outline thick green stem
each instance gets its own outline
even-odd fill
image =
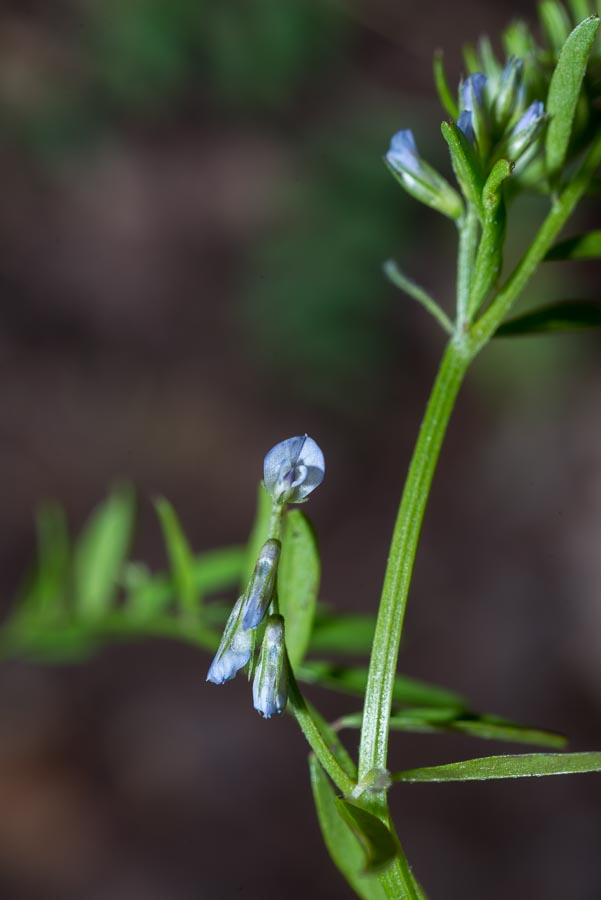
[[[366,693],[359,759],[359,780],[363,779],[371,769],[377,767],[386,768],[387,749],[392,692],[401,632],[415,555],[431,482],[454,403],[469,362],[458,337],[448,345],[426,410],[409,470],[393,535],[373,643]]]

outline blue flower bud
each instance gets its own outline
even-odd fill
[[[269,718],[275,714],[280,714],[286,707],[288,696],[288,685],[287,658],[284,631],[284,620],[282,616],[275,615],[268,618],[263,641],[253,683],[253,696],[254,708],[265,718]]]
[[[511,160],[515,162],[521,156],[531,147],[542,131],[546,120],[544,105],[541,101],[534,101],[527,109],[513,128],[509,136],[507,146],[507,154]]]
[[[483,73],[476,72],[460,83],[460,100],[461,112],[457,122],[458,126],[463,132],[471,143],[477,144],[481,157],[486,157],[490,148],[490,126],[488,113],[485,101],[485,91],[488,79]]]
[[[458,194],[438,172],[430,166],[420,157],[412,130],[402,130],[393,135],[385,159],[391,171],[407,192],[421,202],[454,219],[459,218],[463,212],[463,204]]]
[[[484,103],[484,93],[487,82],[487,77],[482,73],[478,72],[469,76],[461,82],[460,89],[460,108],[470,111],[483,107]]]
[[[398,131],[391,139],[388,151],[386,155],[386,159],[390,166],[400,174],[405,172],[418,176],[421,169],[421,161],[413,134],[410,129]]]
[[[264,461],[264,484],[266,489],[276,503],[282,504],[303,502],[312,491],[322,483],[325,470],[325,463],[323,454],[316,442],[306,435],[284,440],[273,447],[267,454]]]
[[[522,106],[524,94],[523,71],[523,61],[516,57],[511,57],[502,72],[494,101],[493,116],[499,134],[502,134],[508,124]]]
[[[475,135],[472,120],[472,111],[465,109],[460,114],[457,121],[457,125],[471,144],[475,144]]]
[[[261,623],[272,600],[276,584],[278,566],[281,549],[281,541],[274,539],[269,539],[262,547],[253,572],[244,596],[245,600],[242,623],[243,629],[254,629]]]
[[[209,669],[206,680],[216,684],[222,684],[234,678],[237,672],[249,662],[252,650],[253,634],[249,631],[244,629],[241,622],[244,596],[241,596],[237,601],[229,617],[217,652]]]
[[[512,130],[513,134],[517,135],[532,127],[534,125],[541,126],[544,118],[544,103],[541,101],[533,101],[520,118]]]

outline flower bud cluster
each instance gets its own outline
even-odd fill
[[[234,678],[238,671],[249,664],[253,655],[256,631],[265,620],[265,630],[253,682],[253,696],[255,709],[266,718],[283,711],[287,703],[288,665],[285,643],[284,620],[277,612],[277,576],[281,550],[280,540],[273,535],[263,544],[245,591],[236,602],[225,627],[219,647],[207,674],[207,680],[217,684],[222,684]],[[308,496],[324,479],[325,463],[322,451],[310,437],[305,435],[288,439],[278,444],[267,453],[264,462],[264,485],[272,500],[273,508],[272,521],[279,522],[287,504],[304,502]]]
[[[507,157],[514,163],[523,158],[527,151],[534,146],[544,127],[546,119],[543,102],[536,100],[526,107],[526,95],[523,74],[524,67],[521,59],[512,56],[498,78],[489,77],[481,72],[473,73],[461,82],[459,89],[459,100],[460,112],[456,123],[469,142],[475,149],[486,168],[500,157]]]

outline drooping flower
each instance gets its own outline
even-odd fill
[[[276,584],[278,564],[281,550],[281,542],[276,539],[269,539],[263,546],[259,554],[255,567],[244,596],[245,600],[242,622],[243,629],[254,629],[261,623],[272,600]]]
[[[281,615],[273,615],[268,618],[253,683],[253,698],[254,708],[265,718],[269,718],[275,714],[281,714],[286,707],[288,696],[288,686],[287,657],[285,643],[284,620]]]
[[[267,454],[264,461],[264,484],[266,489],[276,503],[282,504],[303,502],[313,490],[321,484],[325,470],[325,461],[322,451],[313,439],[305,435],[287,439],[274,446]]]
[[[222,684],[234,678],[237,672],[249,662],[253,644],[253,636],[251,631],[244,628],[242,622],[244,594],[237,601],[229,617],[217,652],[209,669],[206,680],[216,684]]]

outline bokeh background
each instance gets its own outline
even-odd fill
[[[374,611],[403,475],[441,348],[441,337],[424,313],[385,282],[380,263],[391,255],[448,304],[453,294],[453,228],[403,194],[381,164],[390,133],[413,127],[424,155],[448,171],[431,77],[432,51],[443,46],[453,79],[459,78],[461,43],[499,30],[517,13],[534,19],[534,5],[498,1],[418,4],[388,0],[67,0],[5,0],[0,7],[0,405],[2,605],[7,611],[34,554],[33,512],[43,497],[62,501],[74,532],[116,479],[132,479],[140,496],[135,555],[158,570],[167,564],[150,498],[161,493],[172,499],[196,551],[243,541],[249,531],[263,453],[282,437],[308,431],[326,451],[328,476],[307,510],[317,525],[323,556],[323,597],[338,609]],[[233,900],[240,897],[351,898],[321,843],[308,785],[305,745],[292,719],[264,722],[253,711],[243,678],[222,689],[204,683],[209,658],[189,647],[152,640],[108,648],[83,665],[44,667],[15,660],[0,666],[0,896],[5,900]],[[478,361],[461,395],[434,488],[417,564],[400,663],[401,670],[464,691],[478,708],[570,734],[572,750],[601,748],[601,708],[601,350],[597,338],[501,340]],[[397,787],[393,803],[408,855],[432,898],[596,900],[601,896],[601,785],[595,775],[532,782]],[[401,768],[504,750],[457,737],[394,736],[390,765]],[[595,269],[551,264],[528,293],[528,302],[591,296]],[[510,252],[516,254],[535,226],[540,204],[529,200],[519,209]],[[311,697],[331,716],[356,709],[354,701],[313,690]]]

